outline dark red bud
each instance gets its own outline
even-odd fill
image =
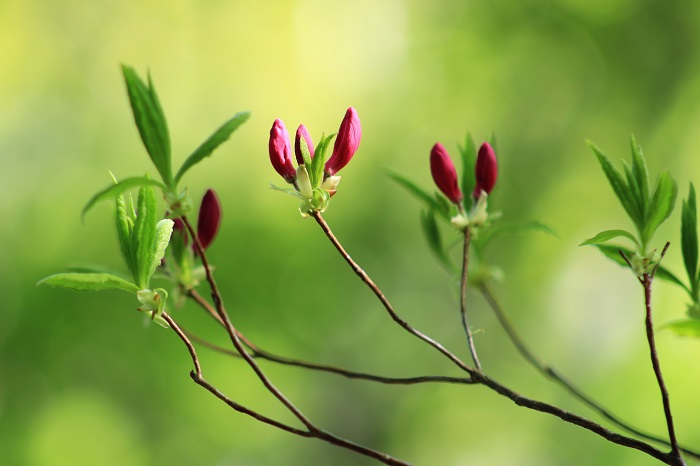
[[[217,195],[213,189],[208,189],[202,200],[198,218],[198,223],[197,234],[202,247],[205,249],[213,242],[218,232],[222,218],[222,207]]]
[[[430,154],[430,166],[432,176],[438,188],[453,202],[457,204],[463,199],[463,195],[459,187],[456,170],[452,161],[445,148],[440,143],[436,143],[433,147]]]
[[[270,131],[269,152],[271,162],[276,171],[288,182],[293,182],[296,176],[296,171],[292,162],[292,158],[289,134],[284,124],[280,119],[276,119]]]
[[[485,141],[481,146],[479,150],[475,168],[476,186],[472,196],[476,199],[480,196],[482,191],[489,195],[494,187],[497,179],[498,171],[496,156],[492,147]]]
[[[303,157],[302,155],[300,142],[301,136],[305,139],[309,152],[311,159],[314,155],[314,147],[312,139],[306,127],[302,123],[298,128],[296,132],[295,141],[295,154],[298,165],[303,165],[304,163]]]
[[[325,163],[325,170],[326,176],[332,176],[348,164],[355,153],[360,143],[362,132],[359,118],[354,108],[350,106],[347,110],[336,137],[331,158]]]

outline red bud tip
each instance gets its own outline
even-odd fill
[[[479,150],[475,168],[476,187],[472,195],[476,200],[480,195],[483,190],[486,194],[490,194],[494,187],[497,179],[498,171],[496,156],[492,147],[485,141],[481,146]]]
[[[332,155],[325,165],[325,170],[326,176],[332,176],[346,166],[354,155],[360,143],[362,131],[359,118],[354,108],[350,106],[347,110],[339,129],[334,145]]]
[[[203,197],[199,211],[197,233],[200,242],[203,249],[206,249],[214,240],[218,232],[222,218],[222,207],[218,197],[213,189],[209,189]]]
[[[463,195],[459,187],[456,170],[450,157],[443,145],[437,142],[433,147],[430,154],[430,166],[432,176],[438,188],[453,202],[457,205],[463,199]]]
[[[293,165],[291,151],[289,134],[284,124],[280,119],[276,119],[270,131],[269,149],[270,159],[272,164],[275,169],[286,181],[291,183],[295,179],[296,171]]]
[[[314,154],[314,147],[312,139],[306,127],[302,123],[298,128],[296,132],[295,141],[295,154],[298,165],[303,165],[304,162],[301,150],[300,139],[302,136],[305,140],[309,151],[310,157],[313,158]]]

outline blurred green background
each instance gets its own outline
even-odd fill
[[[100,204],[81,225],[80,210],[89,197],[109,182],[108,169],[120,178],[153,172],[134,127],[118,65],[124,63],[152,73],[169,122],[176,165],[237,110],[253,110],[252,118],[206,162],[190,171],[187,185],[197,198],[209,187],[217,189],[226,211],[221,233],[209,252],[236,325],[260,346],[286,355],[389,375],[454,374],[452,367],[431,349],[399,329],[333,250],[313,221],[300,219],[296,200],[269,189],[269,182],[281,183],[267,156],[268,129],[279,116],[292,132],[303,121],[316,139],[336,130],[347,106],[355,106],[362,120],[363,140],[325,217],[351,254],[368,271],[406,320],[468,358],[459,323],[454,282],[434,261],[420,236],[418,203],[386,177],[386,168],[402,173],[432,190],[427,153],[438,140],[454,155],[467,130],[480,142],[496,131],[501,174],[494,201],[508,223],[539,219],[557,230],[559,238],[538,234],[513,237],[492,250],[491,258],[508,276],[497,292],[533,348],[601,402],[640,428],[664,435],[663,413],[644,341],[642,292],[630,274],[577,243],[603,229],[629,227],[584,139],[591,138],[616,160],[628,156],[628,134],[634,133],[645,150],[652,174],[668,167],[676,177],[684,197],[690,180],[700,181],[700,153],[695,132],[700,125],[700,3],[688,1],[619,0],[431,1],[390,0],[253,2],[231,1],[3,1],[0,19],[0,329],[0,463],[11,465],[366,465],[374,462],[314,440],[299,439],[234,412],[189,380],[190,359],[173,332],[145,325],[133,299],[123,293],[81,294],[34,286],[37,280],[70,265],[96,263],[123,270],[109,203]],[[421,465],[648,465],[655,461],[548,416],[520,408],[483,387],[439,386],[388,387],[262,363],[270,376],[308,416],[333,432]],[[476,292],[469,299],[482,362],[490,374],[515,389],[600,421],[597,416],[523,363]],[[660,332],[658,344],[682,443],[700,448],[697,387],[700,343]],[[242,363],[201,348],[205,376],[231,397],[268,415],[292,422]],[[659,283],[655,297],[657,323],[684,316],[684,296],[676,289]],[[213,341],[225,343],[224,335],[195,307],[188,305],[174,316]],[[657,232],[657,242],[673,241],[666,265],[681,274],[677,214]]]

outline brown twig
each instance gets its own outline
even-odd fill
[[[469,228],[465,228],[464,233],[463,258],[460,285],[460,310],[462,323],[467,339],[469,350],[477,370],[481,370],[482,367],[477,354],[471,329],[468,321],[466,300],[468,273],[469,251],[471,233]]]
[[[235,410],[251,415],[257,419],[289,432],[305,437],[312,437],[375,459],[385,464],[396,466],[410,466],[410,464],[384,453],[360,445],[335,435],[316,426],[273,385],[253,358],[247,351],[239,337],[239,333],[232,324],[229,316],[225,309],[221,295],[215,280],[205,252],[193,227],[186,216],[182,216],[181,219],[192,237],[195,249],[201,259],[211,291],[215,310],[226,330],[234,347],[239,354],[253,370],[266,388],[306,427],[306,431],[294,428],[257,414],[245,408],[231,400],[203,379],[201,373],[196,370],[191,372],[191,376],[195,382],[204,387]],[[193,347],[181,329],[178,334],[188,346],[191,355],[196,358]]]
[[[495,297],[488,284],[482,282],[480,289],[483,296],[495,314],[501,325],[518,351],[526,361],[544,375],[558,383],[575,397],[597,412],[602,416],[627,431],[641,438],[671,447],[670,442],[658,436],[644,432],[624,421],[608,410],[586,394],[561,374],[553,367],[542,362],[527,345],[514,327],[505,311]],[[685,447],[679,446],[682,452],[697,459],[700,459],[700,453],[696,452]]]
[[[681,466],[676,463],[673,455],[662,451],[643,441],[613,432],[594,422],[583,417],[546,403],[525,397],[501,384],[480,371],[466,365],[438,343],[414,329],[407,322],[400,318],[381,291],[344,249],[319,212],[311,213],[330,241],[352,269],[373,292],[383,305],[394,321],[410,333],[426,342],[437,349],[460,368],[470,374],[472,380],[488,387],[499,394],[512,400],[516,405],[525,407],[540,412],[550,414],[559,418],[566,422],[577,425],[598,435],[611,442],[633,449],[641,451],[667,464]]]
[[[645,309],[646,311],[645,321],[646,333],[650,351],[650,355],[653,368],[659,387],[661,393],[664,410],[672,451],[672,455],[674,460],[673,465],[682,466],[686,465],[681,455],[674,427],[668,391],[663,378],[655,342],[655,337],[653,325],[651,296],[652,292],[652,283],[659,264],[665,255],[671,243],[667,242],[660,256],[659,260],[651,273],[645,273],[642,278],[642,283],[644,290]]]

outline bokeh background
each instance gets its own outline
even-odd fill
[[[225,120],[240,110],[252,110],[252,117],[213,157],[190,171],[187,185],[196,198],[213,186],[224,203],[225,219],[210,254],[235,324],[258,344],[277,353],[389,375],[456,374],[436,352],[400,330],[334,251],[313,221],[300,219],[296,200],[269,189],[269,182],[282,183],[268,162],[267,139],[273,119],[282,118],[292,132],[303,121],[315,137],[336,131],[347,106],[355,106],[363,123],[363,140],[325,217],[352,255],[366,268],[406,320],[468,358],[459,323],[455,282],[429,254],[418,225],[420,205],[385,175],[389,168],[432,190],[428,164],[429,148],[439,140],[455,155],[468,130],[480,141],[496,131],[501,174],[493,199],[505,222],[544,221],[560,235],[518,235],[496,245],[489,258],[507,274],[497,293],[536,352],[621,416],[643,429],[664,435],[662,408],[645,347],[641,290],[629,273],[577,243],[603,229],[629,227],[584,139],[591,138],[616,160],[629,155],[629,134],[634,133],[645,150],[652,174],[668,167],[685,197],[689,180],[700,181],[700,151],[697,146],[700,117],[700,3],[687,1],[619,0],[436,1],[392,0],[243,2],[239,1],[81,1],[3,0],[0,21],[0,463],[11,465],[368,465],[374,462],[314,440],[300,439],[235,413],[189,379],[190,359],[173,333],[145,324],[132,298],[123,293],[81,294],[34,286],[38,279],[72,265],[97,263],[123,271],[109,202],[96,207],[81,225],[79,212],[89,196],[110,182],[108,169],[121,178],[152,171],[132,120],[118,66],[123,63],[151,72],[168,118],[176,165]],[[334,432],[420,465],[648,465],[655,461],[546,415],[522,409],[482,387],[428,385],[389,387],[263,363],[271,378],[316,422]],[[469,301],[482,362],[490,374],[515,389],[600,421],[599,417],[523,364],[480,297],[474,292]],[[699,342],[660,332],[658,342],[680,437],[685,444],[700,448],[698,381]],[[233,398],[268,415],[292,422],[242,363],[201,348],[205,376]],[[657,323],[682,318],[685,298],[677,289],[658,283],[655,298]],[[198,333],[222,345],[226,338],[197,308],[188,304],[173,315]],[[673,241],[666,265],[681,274],[678,215],[660,229],[656,241]]]

